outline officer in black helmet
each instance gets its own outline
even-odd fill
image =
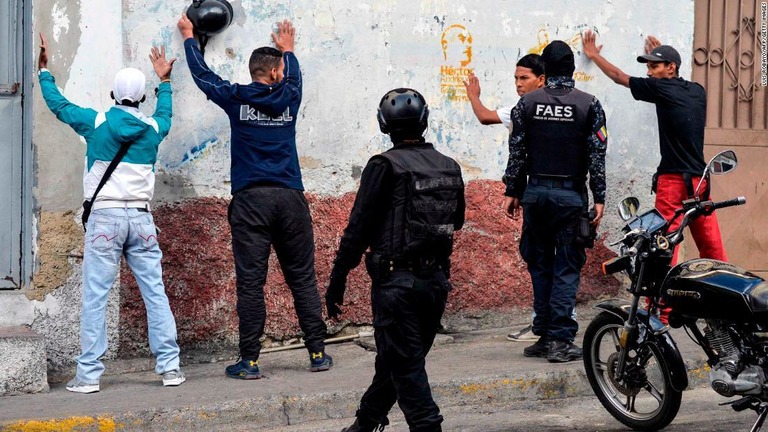
[[[566,362],[580,359],[583,351],[573,343],[579,326],[572,316],[580,279],[580,271],[586,260],[585,247],[590,241],[590,228],[580,229],[580,219],[588,214],[587,175],[594,203],[594,212],[587,222],[595,229],[602,218],[606,188],[605,163],[607,136],[604,111],[596,97],[574,88],[574,57],[571,48],[563,41],[553,41],[543,51],[541,59],[544,63],[546,87],[523,95],[512,112],[513,131],[509,140],[509,160],[503,179],[506,185],[504,209],[508,217],[517,219],[521,204],[523,212],[523,231],[521,237],[520,252],[528,267],[533,286],[535,315],[532,330],[539,338],[536,343],[524,349],[524,356],[545,358],[551,362]],[[523,182],[526,169],[529,174],[527,185]]]
[[[395,147],[370,159],[362,174],[360,187],[335,259],[326,296],[329,317],[339,318],[348,272],[358,265],[367,248],[365,264],[372,281],[372,306],[377,352],[373,382],[362,398],[355,423],[344,432],[370,431],[388,424],[386,416],[396,401],[402,410],[411,431],[441,431],[442,416],[432,397],[425,369],[425,358],[433,343],[451,286],[449,282],[449,260],[452,250],[454,232],[463,226],[465,209],[464,186],[459,165],[452,159],[435,150],[422,136],[427,127],[428,107],[422,95],[411,89],[400,88],[390,91],[381,99],[378,115],[381,132],[389,134]]]

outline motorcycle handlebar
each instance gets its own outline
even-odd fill
[[[743,195],[736,198],[716,203],[708,202],[700,203],[690,209],[686,212],[680,225],[674,233],[668,237],[671,244],[676,245],[680,243],[683,239],[683,231],[687,226],[691,220],[702,214],[708,214],[717,209],[733,206],[742,205],[746,203],[746,199]]]
[[[733,206],[742,205],[746,203],[746,199],[743,195],[733,199],[720,202],[713,204],[713,209],[718,209]]]
[[[636,256],[642,246],[642,244],[645,240],[645,238],[641,236],[637,238],[637,239],[634,243],[627,251],[627,255],[632,256]]]

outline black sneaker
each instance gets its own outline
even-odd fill
[[[524,357],[535,357],[546,358],[549,352],[550,340],[545,336],[541,336],[538,341],[524,349]]]
[[[310,371],[313,372],[325,371],[330,369],[333,365],[333,360],[331,356],[323,352],[319,352],[315,353],[310,353]]]
[[[226,367],[226,376],[232,378],[248,380],[259,379],[263,377],[260,373],[258,365],[258,360],[246,359],[242,359],[235,364]]]
[[[341,432],[380,432],[384,430],[385,426],[390,425],[388,420],[385,416],[380,423],[366,419],[362,421],[358,418],[356,418],[355,422],[350,426],[346,428],[343,428]]]
[[[571,342],[556,340],[551,343],[549,351],[546,357],[549,362],[567,362],[582,359],[583,355],[583,350]]]

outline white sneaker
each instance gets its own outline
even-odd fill
[[[66,386],[66,389],[71,392],[87,394],[91,393],[100,392],[99,382],[89,383],[83,380],[76,376],[76,377],[69,381]]]
[[[507,335],[507,340],[515,342],[535,342],[540,338],[532,333],[532,325],[529,325],[519,330],[514,332]]]
[[[184,373],[179,370],[176,370],[167,372],[162,375],[163,386],[177,386],[181,384],[186,381],[186,377],[185,377]]]

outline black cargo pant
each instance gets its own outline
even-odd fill
[[[260,338],[265,330],[266,308],[263,289],[266,281],[270,248],[274,248],[287,284],[292,294],[300,327],[305,336],[305,345],[310,352],[323,352],[327,329],[323,319],[314,266],[314,241],[312,223],[308,205],[302,191],[272,186],[256,186],[237,192],[233,197],[229,207],[229,218],[232,234],[232,246],[236,269],[237,309],[239,320],[239,342],[240,354],[243,358],[258,359],[261,347]]]
[[[356,416],[366,425],[372,421],[386,425],[386,415],[397,400],[411,431],[440,431],[443,419],[433,398],[425,369],[425,358],[432,346],[445,308],[448,293],[451,287],[442,270],[416,275],[408,271],[396,271],[379,279],[371,271],[371,264],[367,262],[373,283],[371,295],[377,353],[375,361],[375,373],[372,383],[363,396]]]

